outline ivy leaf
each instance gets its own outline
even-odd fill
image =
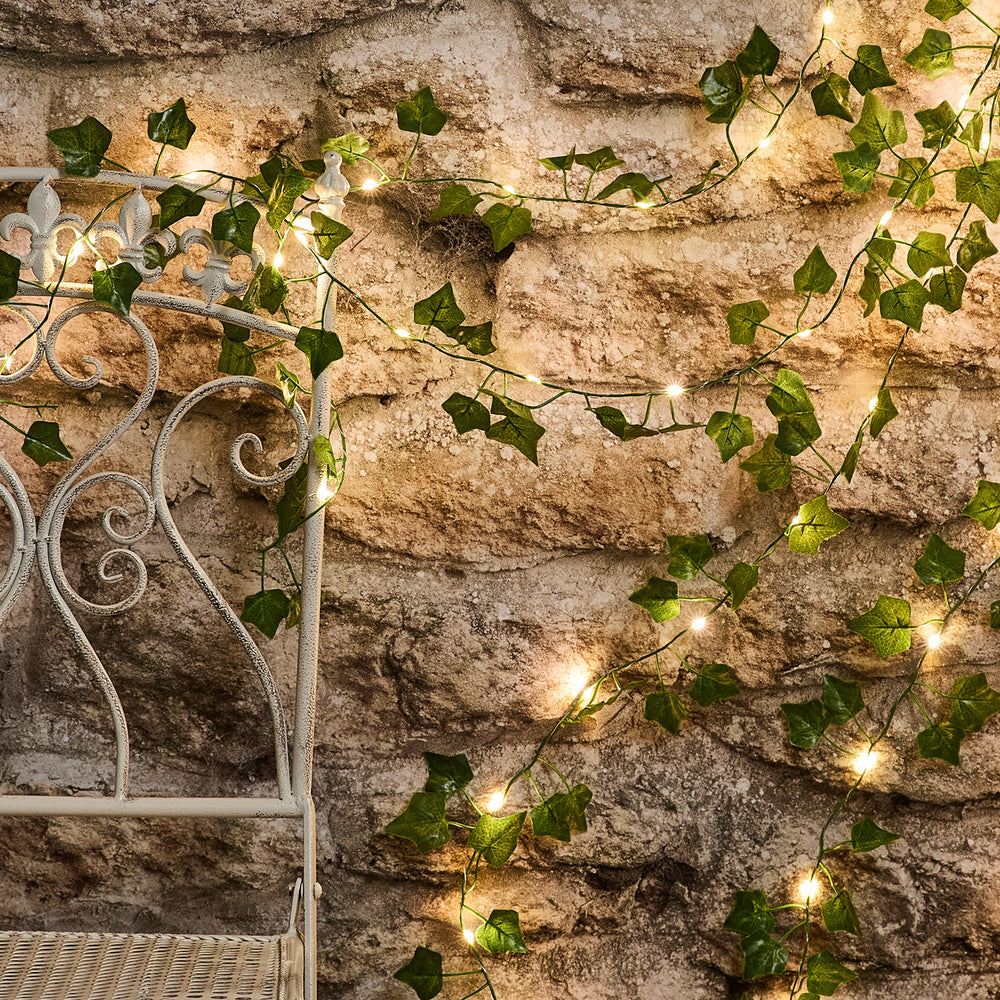
[[[645,609],[658,624],[678,617],[680,611],[677,584],[672,581],[668,581],[653,575],[645,585],[632,593],[629,597],[629,601]]]
[[[134,292],[142,282],[142,277],[130,263],[123,261],[109,268],[94,272],[92,278],[93,296],[96,301],[102,301],[111,305],[115,310],[124,315],[128,315]]]
[[[462,791],[473,778],[473,773],[465,754],[447,756],[425,751],[423,755],[428,772],[428,777],[423,791],[440,793],[447,798]]]
[[[810,293],[824,294],[828,292],[836,279],[836,271],[828,264],[820,247],[816,245],[803,264],[793,275],[794,287],[796,294],[803,295]]]
[[[572,168],[575,162],[576,150],[574,146],[568,154],[544,158],[540,158],[538,161],[546,170],[555,170],[566,171]]]
[[[303,390],[303,386],[297,376],[280,362],[276,362],[276,378],[286,407],[291,408],[295,403],[297,393]]]
[[[983,117],[981,113],[977,111],[969,122],[963,129],[959,138],[964,142],[977,149],[980,147],[983,133]]]
[[[866,852],[871,851],[899,840],[899,836],[882,828],[869,818],[864,818],[852,826],[851,833],[852,852]]]
[[[896,248],[896,242],[891,236],[888,230],[883,229],[881,235],[871,239],[866,246],[865,250],[872,265],[881,268],[886,268],[893,261]]]
[[[893,86],[897,82],[889,73],[883,58],[880,46],[874,45],[861,45],[858,50],[856,60],[853,64],[848,76],[850,82],[858,92],[866,96],[874,88]]]
[[[935,80],[954,71],[954,63],[952,53],[952,40],[947,32],[936,29],[926,29],[922,40],[919,45],[904,56],[905,62],[922,72],[930,80]]]
[[[965,733],[979,732],[986,721],[1000,710],[1000,694],[988,685],[985,674],[981,673],[959,678],[953,682],[951,694],[952,701],[949,722],[955,729]]]
[[[821,436],[821,430],[815,416],[813,405],[804,386],[801,376],[789,369],[781,369],[775,377],[771,392],[765,399],[765,403],[770,412],[778,418],[778,433],[773,444],[778,450],[788,455],[797,455]]]
[[[301,327],[295,339],[295,347],[309,359],[311,378],[316,379],[330,364],[343,358],[344,354],[343,348],[335,331],[322,328]]]
[[[746,935],[758,933],[768,934],[775,929],[774,915],[768,905],[765,893],[759,890],[737,891],[735,895],[736,902],[727,916],[723,925],[724,929]]]
[[[572,830],[585,832],[587,828],[585,814],[585,809],[591,800],[592,794],[586,785],[579,784],[570,791],[555,793],[530,811],[533,832],[536,837],[548,836],[566,843],[570,842]]]
[[[431,136],[439,134],[447,121],[447,115],[437,106],[429,87],[424,87],[408,99],[396,104],[397,120],[398,127],[404,131]]]
[[[717,411],[710,417],[705,429],[707,434],[718,446],[722,462],[726,463],[743,448],[754,444],[754,437],[751,418],[726,411]]]
[[[737,56],[736,61],[740,70],[748,77],[758,75],[765,76],[770,75],[775,71],[780,55],[780,51],[767,34],[759,25],[755,26],[746,47]]]
[[[748,595],[757,586],[759,575],[759,570],[757,566],[743,562],[737,562],[731,569],[725,579],[725,585],[731,596],[731,606],[734,611],[740,606]]]
[[[932,109],[923,109],[915,112],[915,117],[922,128],[924,133],[922,143],[923,148],[934,149],[943,149],[947,147],[958,131],[959,123],[959,117],[948,101],[944,101]]]
[[[228,242],[248,253],[252,253],[254,232],[261,215],[249,201],[243,201],[215,214],[212,220],[211,232],[214,239]]]
[[[30,426],[24,436],[21,449],[23,453],[41,467],[52,461],[59,461],[70,460],[72,456],[60,437],[60,429],[58,423],[48,421],[36,420]]]
[[[620,159],[609,145],[588,153],[576,154],[575,161],[596,173],[626,164],[624,160]]]
[[[975,264],[997,254],[997,249],[985,230],[985,223],[981,220],[976,220],[971,223],[968,231],[962,242],[957,254],[957,263],[964,271],[969,272]]]
[[[476,207],[482,200],[483,196],[479,194],[473,194],[465,185],[454,183],[443,189],[440,194],[439,205],[430,216],[431,219],[439,219],[456,215],[468,215],[473,214]]]
[[[279,626],[286,618],[289,608],[289,599],[283,590],[282,589],[262,590],[245,598],[240,618],[244,622],[254,625],[269,638],[273,639]]]
[[[906,600],[880,595],[874,607],[846,624],[849,630],[869,640],[879,656],[884,658],[909,649],[911,644],[910,615],[910,605]]]
[[[414,321],[419,325],[436,328],[447,334],[462,324],[465,318],[464,312],[458,307],[451,282],[448,282],[429,297],[416,303],[414,307]]]
[[[831,72],[824,80],[811,91],[811,95],[816,115],[820,117],[830,115],[845,121],[853,123],[854,119],[851,113],[849,102],[850,86],[848,80],[837,74]]]
[[[929,301],[929,293],[919,281],[910,280],[893,288],[888,289],[882,293],[879,299],[880,313],[883,319],[897,320],[916,331],[920,330],[924,308]]]
[[[898,416],[898,412],[891,398],[890,391],[887,387],[879,388],[876,398],[876,405],[872,411],[869,426],[869,430],[872,438],[877,438],[882,429],[893,419]]]
[[[947,267],[951,266],[951,259],[946,246],[946,239],[943,234],[927,231],[921,231],[915,237],[907,255],[907,264],[917,277],[923,277],[931,268]]]
[[[845,478],[848,483],[852,481],[860,455],[863,431],[862,429],[849,449],[845,457],[842,465],[839,471]]]
[[[862,931],[850,893],[847,889],[842,889],[833,897],[825,901],[820,908],[826,929],[830,932],[844,931],[862,937]]]
[[[847,519],[830,510],[825,495],[821,495],[800,507],[797,517],[786,529],[785,534],[788,539],[790,550],[797,553],[816,555],[822,542],[845,530],[851,524]]]
[[[935,194],[935,187],[928,168],[928,161],[923,157],[900,158],[898,165],[898,173],[891,183],[888,192],[889,197],[894,198],[905,196],[915,207],[920,208]]]
[[[476,940],[490,954],[510,953],[523,954],[527,952],[520,929],[518,912],[513,910],[494,909],[487,921],[476,930]]]
[[[714,703],[734,697],[740,694],[740,687],[733,677],[729,665],[718,663],[704,665],[699,671],[690,692],[690,697],[700,706],[707,707]]]
[[[159,217],[159,227],[165,229],[184,218],[196,216],[201,212],[205,202],[204,197],[179,184],[175,184],[157,196],[156,200],[160,208]]]
[[[321,141],[320,147],[323,152],[335,151],[340,154],[344,166],[351,166],[370,149],[370,142],[358,133],[348,133],[343,135]]]
[[[515,850],[527,813],[523,811],[508,817],[496,817],[488,813],[483,814],[470,834],[468,844],[472,849],[481,853],[491,867],[500,868],[508,860]]]
[[[460,326],[448,331],[446,335],[477,356],[485,356],[495,352],[497,348],[492,339],[493,323],[488,322],[476,325]]]
[[[715,555],[713,547],[707,535],[701,534],[693,536],[667,536],[670,553],[668,573],[679,580],[693,580],[698,573]]]
[[[864,269],[864,277],[858,294],[865,304],[864,317],[869,316],[874,310],[879,298],[881,290],[881,283],[878,271],[867,265]]]
[[[456,429],[460,435],[476,429],[486,431],[490,426],[490,418],[488,409],[481,402],[456,392],[451,395],[442,405],[443,409],[451,416]]]
[[[743,938],[740,943],[741,950],[744,956],[743,978],[749,980],[755,979],[783,972],[788,962],[788,951],[784,948],[768,934],[762,931],[758,931]]]
[[[653,181],[644,174],[636,172],[626,172],[616,178],[597,193],[595,197],[599,200],[603,200],[617,193],[624,191],[630,191],[635,201],[643,201],[649,197],[653,189]]]
[[[181,97],[163,112],[147,115],[147,134],[149,139],[156,143],[170,145],[183,150],[187,148],[196,128],[195,124],[188,118],[185,100]]]
[[[87,116],[75,126],[61,128],[46,132],[47,136],[65,158],[65,172],[70,175],[88,177],[94,177],[99,173],[104,156],[112,141],[112,132],[93,116]]]
[[[447,843],[451,836],[445,815],[446,797],[439,792],[428,792],[424,791],[415,793],[404,811],[385,827],[385,832],[391,835],[407,839],[414,843],[420,853],[426,853]]]
[[[831,723],[835,725],[842,725],[860,713],[865,704],[860,686],[857,682],[842,680],[830,674],[825,674],[823,680],[823,705]]]
[[[917,734],[917,740],[920,756],[925,759],[940,759],[955,766],[960,766],[959,751],[964,732],[950,723],[931,725]]]
[[[294,475],[289,479],[285,481],[283,495],[276,505],[278,536],[280,542],[303,523],[303,508],[306,496],[308,467],[304,462]]]
[[[411,961],[394,973],[394,978],[411,987],[416,993],[419,1000],[431,1000],[440,993],[443,987],[443,967],[442,956],[437,952],[418,946]]]
[[[808,990],[821,996],[832,996],[838,987],[857,978],[858,973],[837,961],[829,951],[824,950],[809,957],[807,964],[807,986]]]
[[[833,153],[833,160],[843,179],[843,189],[850,192],[865,193],[870,191],[881,161],[881,154],[872,147],[870,143],[863,142],[856,149]]]
[[[761,448],[738,466],[755,477],[758,492],[763,493],[787,487],[791,481],[791,461],[789,456],[775,447],[777,435],[773,434],[767,436]]]
[[[967,9],[971,0],[928,0],[924,10],[929,14],[944,23],[954,16],[962,12]]]
[[[914,565],[917,575],[925,585],[941,585],[960,580],[965,576],[966,554],[947,545],[936,533],[931,533],[928,543],[924,552]]]
[[[659,432],[655,429],[630,423],[618,408],[607,406],[602,406],[591,409],[601,425],[621,440],[626,441],[644,437],[657,436]]]
[[[716,175],[714,172],[716,168],[720,166],[720,161],[714,160],[705,173],[701,181],[684,190],[683,195],[688,196],[697,194],[704,190],[711,180],[722,180],[725,175]]]
[[[951,314],[961,308],[961,301],[967,279],[965,273],[959,268],[952,268],[942,274],[936,274],[931,277],[929,285],[929,302],[934,305],[938,305]]]
[[[516,206],[498,202],[491,206],[482,216],[482,221],[490,229],[493,239],[494,251],[499,252],[519,237],[531,231],[532,218],[530,210],[521,206]]]
[[[744,96],[742,78],[735,62],[727,61],[721,65],[707,68],[700,79],[698,86],[703,95],[705,108],[709,113],[707,120],[712,123],[729,124],[734,120],[742,105]]]
[[[255,302],[272,314],[276,314],[283,304],[288,294],[288,286],[280,272],[273,264],[260,266],[254,274],[247,292],[248,301]]]
[[[663,691],[650,694],[645,698],[644,707],[644,720],[655,722],[670,733],[676,735],[679,731],[680,723],[688,713],[679,696],[671,691]]]
[[[0,249],[0,301],[8,300],[17,295],[19,276],[21,268],[21,262],[18,258]]]
[[[971,203],[979,207],[991,222],[996,223],[1000,214],[1000,160],[989,160],[981,165],[974,163],[960,168],[955,175],[956,200],[962,203]]]
[[[857,125],[849,131],[849,136],[857,147],[867,142],[876,152],[907,142],[907,133],[902,112],[897,110],[889,111],[874,93],[868,92],[865,97],[861,115]]]
[[[217,371],[232,375],[255,375],[257,370],[253,352],[247,345],[245,340],[237,340],[227,336],[223,336],[220,346],[220,354],[217,364]]]
[[[734,304],[729,310],[726,319],[730,334],[731,343],[748,345],[754,342],[757,327],[769,316],[769,310],[761,300],[755,300],[750,302]]]
[[[311,212],[310,221],[313,227],[313,237],[316,243],[317,251],[322,258],[329,259],[337,248],[342,244],[353,234],[352,230],[342,223],[330,218],[322,212]]]
[[[285,629],[289,630],[299,625],[301,620],[301,590],[290,599],[289,605],[289,609],[284,621]]]
[[[531,409],[520,403],[492,393],[488,393],[492,398],[491,412],[495,415],[501,415],[504,419],[491,425],[485,432],[487,438],[509,444],[515,447],[537,466],[537,443],[546,430],[534,420]]]
[[[995,528],[1000,519],[1000,484],[984,480],[978,483],[977,494],[962,511],[962,515],[971,517],[977,520],[988,530]]]
[[[822,738],[830,722],[824,711],[824,705],[817,699],[812,699],[803,703],[782,703],[780,708],[785,717],[789,730],[789,741],[792,746],[803,749],[813,749]]]

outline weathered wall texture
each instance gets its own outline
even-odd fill
[[[399,340],[342,301],[343,360],[334,385],[351,452],[346,482],[328,520],[316,789],[321,841],[321,984],[325,1000],[412,997],[391,975],[420,944],[442,950],[451,969],[467,964],[456,924],[460,846],[425,856],[381,831],[423,781],[421,751],[469,754],[480,799],[517,768],[587,677],[647,650],[667,634],[625,598],[651,574],[665,572],[666,534],[709,533],[725,566],[760,550],[813,494],[806,480],[766,497],[699,432],[622,444],[575,403],[552,406],[537,469],[507,447],[456,434],[439,403],[478,384],[481,372]],[[862,681],[881,719],[913,661],[879,658],[844,625],[883,593],[910,598],[917,619],[933,602],[910,568],[932,529],[970,552],[970,572],[994,557],[997,543],[959,513],[981,478],[997,480],[996,266],[987,262],[970,277],[965,310],[951,318],[937,310],[908,342],[891,383],[902,414],[865,453],[853,485],[839,484],[830,502],[854,523],[815,557],[775,555],[739,616],[724,611],[684,647],[696,660],[729,662],[745,690],[740,699],[696,713],[675,738],[644,722],[639,699],[559,736],[550,757],[594,792],[589,831],[566,846],[527,837],[503,872],[483,875],[476,908],[518,908],[531,953],[491,963],[503,999],[636,997],[688,1000],[740,996],[737,937],[720,929],[736,888],[788,895],[814,857],[818,828],[852,778],[831,752],[790,749],[777,705],[814,696],[825,671]],[[418,86],[430,85],[451,121],[420,155],[417,173],[483,175],[538,191],[556,186],[535,157],[611,144],[632,168],[690,183],[726,148],[721,129],[705,123],[695,84],[704,67],[734,56],[758,21],[783,49],[776,88],[785,95],[819,31],[822,4],[462,0],[218,5],[195,0],[136,4],[0,2],[0,154],[5,162],[54,163],[44,132],[94,113],[123,138],[115,157],[149,170],[144,116],[184,96],[200,129],[189,151],[167,153],[171,173],[210,163],[244,173],[277,150],[314,157],[318,138],[357,129],[380,156],[398,166],[407,148],[391,109]],[[599,390],[656,388],[724,371],[749,353],[729,344],[724,318],[731,302],[763,297],[786,323],[795,315],[790,276],[817,241],[840,272],[887,205],[882,197],[843,195],[828,154],[847,145],[840,123],[814,119],[805,94],[772,147],[718,192],[661,215],[544,207],[512,253],[494,254],[483,230],[431,223],[431,192],[351,196],[345,218],[358,235],[342,253],[341,276],[401,326],[412,303],[450,280],[471,319],[494,320],[501,364]],[[830,945],[863,975],[843,992],[854,999],[1000,996],[997,836],[1000,739],[993,723],[964,747],[960,771],[916,756],[916,712],[904,707],[884,762],[851,807],[903,836],[890,848],[841,863],[867,934]],[[38,821],[2,822],[0,920],[6,927],[270,932],[282,925],[293,835],[280,824]],[[256,691],[165,542],[144,542],[150,597],[121,619],[88,623],[133,716],[136,791],[214,793],[241,777],[267,781],[268,753]],[[0,641],[0,735],[6,788],[100,790],[111,775],[110,730],[39,585],[23,599]],[[184,429],[171,486],[177,517],[234,604],[255,586],[256,555],[273,524],[266,497],[232,481],[225,463],[234,428],[280,420],[239,403],[202,410]],[[899,331],[849,302],[823,333],[785,348],[815,397],[826,444],[843,454],[872,396]],[[53,384],[69,446],[79,452],[137,385],[135,345],[112,324],[103,331],[110,385],[81,403]],[[894,67],[933,22],[905,0],[834,4],[843,45],[879,39]],[[216,325],[173,319],[158,416],[215,367]],[[986,587],[959,624],[962,640],[933,659],[934,682],[981,669],[997,684],[997,641],[984,625]],[[96,593],[94,503],[80,502],[67,529],[66,572]],[[908,107],[958,98],[959,76],[931,84],[907,71],[897,75]],[[119,454],[116,468],[140,472],[158,428],[154,419]],[[680,420],[700,421],[732,399],[722,390],[679,403]],[[295,644],[282,633],[269,645],[286,695]],[[901,212],[907,232],[955,220],[946,200],[920,220]],[[766,428],[763,391],[751,390],[745,411]],[[57,476],[53,466],[33,478],[37,501]],[[25,197],[22,188],[2,194],[4,212]]]

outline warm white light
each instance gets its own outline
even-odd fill
[[[957,110],[960,111],[964,110],[971,95],[971,90],[965,90],[959,100],[957,106]]]
[[[669,396],[676,397],[684,393],[684,389],[682,386],[674,384],[667,387],[666,392]]]
[[[394,331],[396,335],[403,339],[410,339],[412,335],[409,331],[403,328],[395,328]]]
[[[589,706],[596,692],[596,685],[589,685],[580,692],[578,699],[579,704],[583,707]]]
[[[362,183],[361,188],[364,191],[370,191],[376,189],[379,185],[378,181],[372,178],[368,178]]]
[[[853,765],[855,771],[859,774],[865,774],[877,764],[878,756],[874,750],[870,749],[857,755],[854,760]]]
[[[820,883],[815,879],[810,877],[803,880],[799,887],[799,894],[802,899],[807,902],[817,895],[821,888]]]
[[[991,139],[991,134],[988,132],[983,135],[979,149],[980,155],[986,155],[990,147]]]
[[[823,18],[823,22],[825,25],[829,25],[833,22],[834,18],[833,14],[832,9],[828,8],[824,13]]]
[[[705,626],[707,621],[705,617],[700,617],[693,620],[690,626],[692,630],[696,630],[701,631]]]
[[[284,258],[280,249],[275,254],[273,261],[273,265],[276,267],[280,267],[284,262]]]
[[[801,522],[801,514],[797,513],[793,518],[791,522],[792,526]]]
[[[0,358],[0,374],[6,373],[9,369],[13,360],[12,355],[6,355],[1,357]]]
[[[532,382],[537,384],[541,384],[541,379],[533,375],[525,375],[524,377],[526,381]]]
[[[804,330],[798,331],[797,336],[804,338],[808,338],[814,330],[812,328],[808,328]]]
[[[893,211],[894,210],[890,209],[883,214],[880,219],[878,224],[880,227],[884,227],[888,224],[891,219],[893,215]]]
[[[643,200],[634,202],[634,207],[641,209],[649,209],[653,207],[653,203]]]
[[[308,248],[308,238],[309,240],[308,232],[304,230],[296,228],[293,231],[296,238],[302,246]]]
[[[874,411],[878,404],[878,397],[872,397],[869,402],[868,407],[870,412]]]
[[[490,798],[486,808],[487,812],[491,813],[501,808],[505,800],[504,792],[496,792]]]
[[[475,933],[471,929],[467,928],[463,930],[463,935],[465,939],[471,946],[475,941]]]
[[[294,229],[307,233],[312,233],[315,231],[314,227],[310,221],[302,217],[297,217],[292,224]]]
[[[759,149],[766,149],[770,145],[771,141],[771,136],[765,136],[760,142],[758,146]]]
[[[502,185],[502,190],[510,194],[516,194],[516,190],[513,186],[505,184],[506,185]]]
[[[928,648],[935,649],[941,646],[942,640],[940,633],[934,633],[928,637],[927,642]]]
[[[331,499],[334,495],[334,491],[331,488],[327,480],[324,477],[319,486],[317,492],[317,498],[320,503],[325,503]]]

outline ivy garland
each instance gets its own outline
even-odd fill
[[[456,392],[442,403],[460,435],[479,431],[538,463],[539,412],[562,397],[573,397],[609,432],[623,441],[700,430],[716,443],[722,463],[757,445],[740,463],[761,494],[789,487],[794,475],[813,479],[818,492],[754,558],[714,571],[716,552],[707,535],[669,535],[667,567],[628,597],[660,624],[679,618],[682,602],[707,602],[710,609],[654,649],[591,680],[542,739],[531,757],[482,810],[467,789],[475,779],[466,755],[424,754],[428,780],[385,831],[430,852],[463,830],[469,858],[461,871],[458,921],[477,967],[445,973],[441,953],[421,946],[395,976],[424,1000],[438,996],[447,977],[471,977],[474,986],[462,999],[495,991],[484,956],[528,951],[516,909],[479,913],[470,902],[484,863],[497,870],[510,859],[528,822],[534,835],[565,842],[586,828],[591,789],[568,778],[545,754],[560,731],[637,692],[644,698],[644,718],[675,735],[691,712],[740,695],[739,681],[727,663],[694,663],[680,641],[725,608],[734,614],[759,581],[761,566],[786,543],[791,552],[811,555],[850,524],[827,500],[839,478],[851,483],[865,446],[898,415],[889,380],[907,337],[919,331],[928,306],[955,313],[974,265],[998,253],[983,222],[1000,218],[1000,159],[989,159],[1000,85],[981,93],[1000,52],[1000,33],[963,0],[928,0],[925,11],[943,24],[963,13],[980,24],[989,43],[954,46],[948,32],[931,27],[904,61],[932,81],[951,72],[955,49],[982,49],[986,59],[956,108],[946,101],[914,113],[925,155],[902,156],[909,134],[905,113],[887,106],[877,93],[896,84],[878,45],[860,45],[853,56],[826,33],[834,14],[827,6],[819,42],[802,63],[789,96],[783,100],[769,84],[781,53],[759,25],[735,59],[705,70],[699,83],[709,121],[723,125],[732,163],[713,162],[698,183],[672,195],[667,178],[626,170],[605,183],[606,172],[627,166],[610,147],[543,157],[539,162],[556,177],[556,193],[525,193],[487,178],[410,176],[421,141],[442,131],[448,119],[426,86],[396,106],[398,128],[415,137],[398,176],[372,157],[368,140],[355,132],[327,140],[321,148],[376,173],[353,190],[369,191],[387,185],[433,185],[440,200],[430,219],[478,215],[500,252],[531,231],[534,202],[600,206],[614,211],[665,210],[721,186],[768,143],[808,79],[815,114],[848,122],[851,147],[832,156],[846,192],[865,193],[886,182],[891,206],[840,277],[817,244],[792,278],[801,307],[790,329],[769,325],[770,309],[761,299],[733,304],[726,318],[730,342],[758,351],[749,361],[693,385],[600,395],[495,365],[492,322],[468,322],[449,282],[412,306],[416,334],[380,315],[359,291],[329,276],[389,331],[433,351],[481,366],[486,375],[471,396]],[[899,839],[868,816],[847,823],[847,810],[905,701],[914,704],[927,723],[915,736],[920,756],[958,765],[961,744],[1000,709],[1000,696],[981,673],[955,678],[948,693],[922,680],[924,662],[949,625],[1000,562],[999,556],[967,584],[964,554],[933,533],[913,568],[922,584],[940,591],[940,615],[914,623],[909,601],[884,594],[845,626],[885,657],[907,653],[923,629],[909,675],[883,717],[877,718],[858,683],[826,674],[820,697],[781,705],[791,745],[805,752],[823,743],[851,759],[858,775],[821,827],[814,865],[798,901],[776,902],[750,886],[737,892],[724,928],[738,934],[745,982],[784,974],[791,1000],[817,1000],[858,976],[832,953],[812,946],[814,928],[860,935],[863,927],[836,860],[844,852],[870,852]],[[224,304],[250,314],[261,309],[289,320],[280,252],[289,235],[307,233],[318,268],[353,232],[312,209],[311,187],[325,165],[277,154],[248,179],[216,172],[200,187],[182,175],[158,197],[157,226],[164,230],[203,211],[205,187],[228,182],[229,202],[212,220],[212,237],[249,252],[262,217],[277,239],[278,253],[255,271],[246,294]],[[775,358],[790,341],[819,331],[850,296],[903,329],[848,452],[834,458],[815,447],[822,433],[805,380]],[[304,473],[287,481],[278,508],[278,540],[262,552],[261,591],[247,598],[242,617],[269,636],[297,622],[298,586],[265,589],[265,555],[277,551],[306,518]],[[69,174],[93,177],[106,166],[128,170],[106,156],[114,136],[89,115],[77,125],[48,132]],[[888,224],[904,202],[918,209],[930,202],[943,182],[964,209],[950,236],[930,231],[893,236]],[[142,277],[127,261],[111,265],[97,254],[93,297],[126,315]],[[159,145],[155,173],[168,146],[186,149],[195,131],[183,100],[148,118],[148,139]],[[296,343],[315,377],[345,354],[336,334],[315,317],[300,327]],[[255,375],[259,358],[278,345],[250,347],[248,330],[224,323],[218,371]],[[0,415],[25,438],[22,450],[39,465],[70,458],[55,421],[39,419],[26,428]],[[685,423],[674,411],[679,398],[717,385],[733,388],[733,403],[701,423]],[[1000,522],[1000,483],[982,481],[962,512],[991,532]],[[768,129],[755,146],[740,154],[731,126],[748,107],[769,119]],[[761,440],[738,405],[743,392],[761,394],[776,423]],[[345,458],[323,437],[313,445],[334,492],[343,478]],[[0,303],[17,296],[21,261],[0,250]],[[517,784],[525,783],[538,801],[530,810],[496,816]],[[280,361],[275,375],[288,406],[304,388]],[[520,401],[509,390],[524,381],[552,390],[540,403]],[[849,750],[830,735],[844,727],[861,735],[865,750]],[[613,401],[645,402],[644,418],[633,424]],[[172,257],[154,242],[147,250],[147,266],[166,266]],[[659,657],[676,659],[681,680],[666,685]],[[666,399],[670,423],[651,423],[654,405]],[[67,268],[53,282],[32,290],[53,300]],[[990,606],[988,627],[1000,630],[999,600]],[[693,594],[678,585],[701,580],[713,588]],[[756,343],[761,332],[777,338],[766,350]],[[114,199],[91,222],[89,229],[120,199]],[[6,356],[5,372],[25,340]],[[10,406],[52,409],[4,400]]]

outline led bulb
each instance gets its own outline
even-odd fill
[[[868,407],[870,412],[874,411],[878,404],[878,397],[872,397],[869,402]]]
[[[813,330],[812,328],[808,328],[797,332],[797,336],[804,338],[808,338],[812,334]]]
[[[690,629],[698,631],[704,629],[707,621],[705,617],[700,617],[695,619],[691,622]]]
[[[893,215],[893,211],[894,210],[890,209],[882,215],[880,219],[878,224],[880,227],[884,227],[888,224],[891,219]]]
[[[928,648],[933,649],[940,647],[942,640],[940,633],[934,633],[928,637],[927,642]]]
[[[793,518],[790,525],[795,525],[801,523],[802,518],[800,513],[797,513]]]
[[[532,382],[537,384],[541,384],[541,379],[533,375],[526,375],[522,377],[524,377],[526,381]]]
[[[376,189],[379,185],[378,181],[372,178],[368,178],[362,183],[361,188],[364,191],[370,191]]]
[[[828,8],[824,13],[823,18],[823,22],[825,25],[829,25],[833,22],[834,18],[833,14],[832,9]]]
[[[817,895],[821,888],[820,884],[816,879],[809,877],[802,881],[799,887],[799,894],[802,899],[807,902]]]
[[[295,228],[293,231],[296,238],[303,247],[308,247],[308,232],[299,228]]]
[[[468,928],[463,929],[463,935],[465,939],[470,945],[474,943],[475,939],[475,932]]]
[[[958,112],[964,110],[970,98],[971,94],[971,90],[965,90],[958,101],[957,108]]]
[[[596,685],[589,685],[581,691],[578,700],[581,707],[587,707],[591,702],[596,692]]]
[[[674,384],[667,387],[666,392],[669,396],[674,397],[680,396],[684,392],[684,388],[682,386]]]
[[[402,339],[410,339],[412,335],[409,331],[403,328],[395,328],[394,331],[396,335]]]
[[[13,360],[13,356],[8,354],[0,357],[0,374],[5,374],[9,369]]]
[[[760,149],[766,149],[771,143],[771,136],[766,136],[759,142],[758,147]]]
[[[874,750],[870,749],[857,755],[854,760],[853,765],[855,771],[859,774],[864,774],[871,770],[876,764],[878,760],[878,755]]]
[[[653,203],[643,200],[634,202],[634,207],[638,209],[649,209],[653,207]]]
[[[334,492],[331,488],[327,480],[324,477],[319,486],[317,492],[317,498],[320,503],[325,503],[331,499],[334,495]]]
[[[502,190],[510,194],[516,194],[516,189],[510,185],[506,184],[502,186]]]
[[[504,793],[498,791],[491,796],[487,805],[486,810],[487,812],[491,813],[501,808],[504,803],[505,799]]]
[[[272,262],[275,267],[280,267],[284,262],[284,258],[280,249],[275,254]]]
[[[980,154],[985,156],[989,151],[991,140],[991,136],[988,132],[983,135],[979,150]]]

